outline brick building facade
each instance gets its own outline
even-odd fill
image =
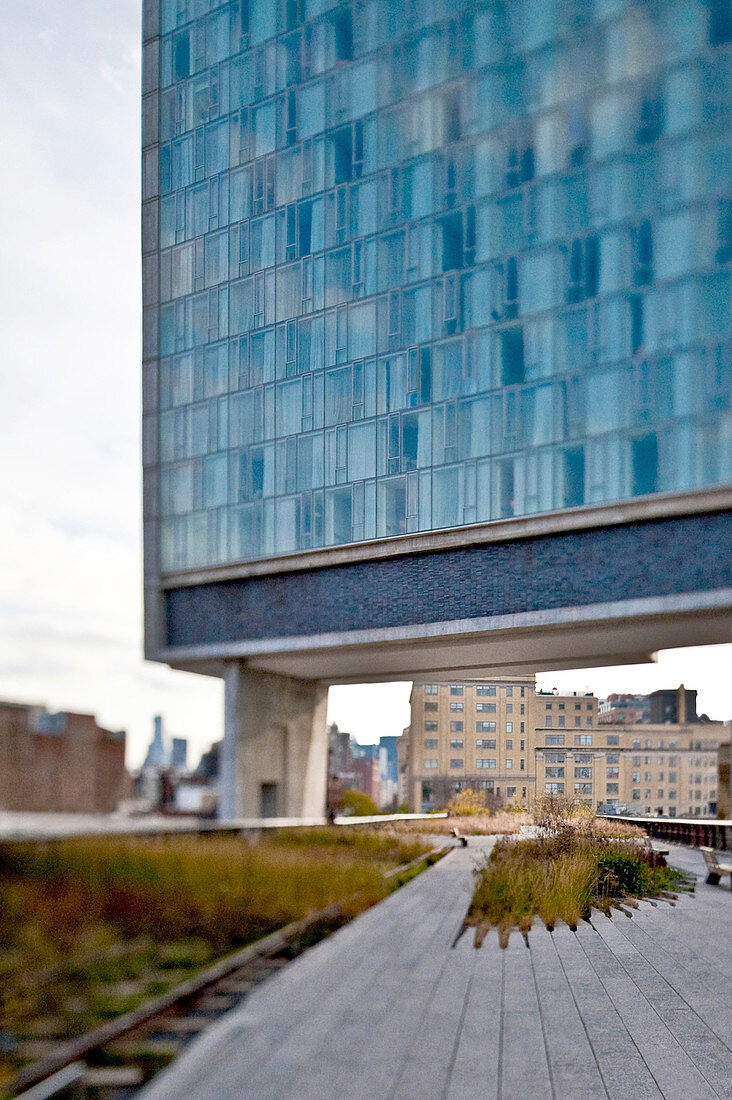
[[[536,790],[566,794],[590,802],[594,806],[621,806],[638,815],[660,815],[672,817],[715,816],[718,787],[717,771],[719,746],[729,735],[725,724],[709,722],[694,724],[655,724],[600,726],[580,737],[543,730],[535,730]]]
[[[534,678],[496,679],[489,681],[414,685],[411,698],[412,717],[406,756],[410,809],[417,811],[445,804],[456,790],[470,788],[486,791],[490,802],[527,806],[542,793],[572,796],[597,807],[625,806],[638,814],[662,814],[668,816],[708,816],[716,813],[718,747],[729,738],[729,726],[707,721],[657,724],[602,724],[598,719],[598,699],[592,695],[562,695],[536,692]]]
[[[52,812],[111,812],[125,794],[128,780],[125,768],[125,733],[109,731],[98,726],[93,715],[70,713],[51,713],[39,706],[0,702],[0,809],[7,811]]]
[[[504,802],[528,806],[535,792],[536,772],[534,750],[537,727],[587,731],[597,724],[597,698],[591,695],[573,695],[537,694],[533,676],[479,682],[414,684],[411,697],[412,716],[410,740],[410,808],[416,811],[444,803],[451,793],[462,788],[480,789]]]

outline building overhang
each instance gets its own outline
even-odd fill
[[[185,670],[222,675],[227,661],[240,660],[252,669],[335,683],[527,674],[549,670],[650,661],[659,649],[732,641],[732,508],[718,508],[725,496],[717,491],[685,499],[683,512],[676,496],[672,513],[658,514],[655,506],[642,516],[636,506],[615,506],[615,523],[557,526],[553,521],[540,533],[529,527],[517,534],[503,527],[504,537],[447,545],[355,561],[330,560],[321,566],[171,585],[162,591],[162,643],[149,656]],[[466,532],[447,532],[451,539]]]
[[[177,647],[168,649],[160,658],[177,669],[222,676],[227,660],[243,660],[250,669],[333,683],[357,683],[414,680],[488,678],[495,675],[516,676],[568,669],[654,662],[658,649],[732,642],[732,589],[714,594],[703,601],[678,599],[629,601],[624,604],[595,604],[581,610],[567,608],[551,615],[506,616],[481,621],[425,624],[418,629],[367,632],[261,642],[232,643],[226,646]]]

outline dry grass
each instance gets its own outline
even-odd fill
[[[396,822],[393,827],[398,834],[450,835],[457,826],[458,831],[467,835],[510,835],[518,833],[522,825],[529,825],[534,821],[528,813],[516,812],[500,812],[493,814],[478,814],[466,816],[454,816],[422,820]]]
[[[511,930],[518,929],[526,935],[537,915],[551,932],[561,919],[574,930],[582,919],[589,919],[593,905],[608,914],[621,899],[655,896],[679,885],[683,878],[680,873],[659,863],[658,857],[644,845],[625,839],[622,847],[616,842],[598,835],[591,829],[582,832],[568,829],[557,835],[534,839],[505,839],[499,841],[476,872],[477,882],[465,924],[476,928],[476,946],[480,946],[490,928],[497,928],[501,945],[506,947]]]
[[[592,807],[578,799],[568,795],[543,794],[534,801],[532,808],[533,823],[553,833],[562,833],[569,832],[574,834],[610,838],[642,838],[646,835],[643,830],[620,819],[610,820],[596,818]]]
[[[0,844],[0,1031],[12,1049],[12,1040],[72,1036],[125,1011],[176,984],[217,957],[336,902],[344,904],[346,919],[384,897],[390,890],[383,873],[414,859],[429,847],[417,838],[402,838],[380,831],[316,829],[279,831],[253,843],[238,837],[195,837],[78,839],[42,844]],[[0,1080],[20,1064],[11,1052],[0,1057]]]
[[[620,820],[613,821],[601,819],[594,819],[591,824],[591,830],[593,835],[610,839],[625,839],[632,840],[645,838],[647,834],[639,827]]]

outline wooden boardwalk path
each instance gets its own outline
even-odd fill
[[[564,925],[551,934],[540,924],[531,930],[528,949],[518,933],[502,951],[493,932],[478,951],[468,933],[452,948],[470,898],[473,861],[491,841],[475,839],[290,965],[258,989],[139,1094],[147,1100],[546,1100],[631,1100],[732,1098],[732,891],[704,885],[701,853],[683,851],[676,861],[700,875],[696,897],[682,897],[676,906],[643,904],[632,918],[597,916],[573,933]]]

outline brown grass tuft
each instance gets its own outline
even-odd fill
[[[510,835],[518,833],[522,825],[529,825],[533,819],[528,813],[502,811],[494,814],[479,813],[463,816],[455,815],[444,818],[430,818],[425,820],[403,821],[395,822],[393,827],[397,834],[450,835],[457,826],[459,832],[469,835]]]
[[[574,931],[581,920],[589,920],[593,906],[608,914],[622,900],[664,894],[667,887],[678,885],[683,875],[659,863],[658,856],[633,839],[618,842],[597,835],[591,827],[583,831],[564,830],[552,835],[534,839],[507,838],[499,840],[476,872],[476,886],[465,923],[476,927],[476,947],[490,928],[498,929],[500,942],[504,947],[511,929],[516,928],[527,934],[536,915],[551,932],[561,919]]]

